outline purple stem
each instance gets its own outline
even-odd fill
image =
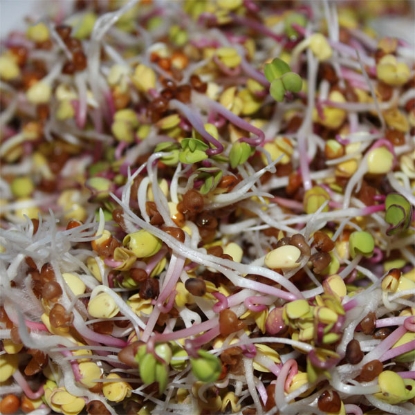
[[[405,353],[414,351],[415,349],[415,340],[412,340],[400,346],[393,348],[389,350],[385,353],[383,355],[379,360],[382,362],[393,358]]]
[[[122,152],[128,147],[128,143],[125,141],[120,141],[115,150],[115,159],[117,160],[121,159],[122,155]]]
[[[244,305],[250,310],[254,312],[260,312],[265,310],[268,308],[265,306],[272,304],[275,300],[272,298],[260,296],[249,296],[251,297],[247,297],[244,301]]]
[[[257,350],[254,344],[249,344],[241,346],[241,348],[245,357],[252,359],[256,356],[257,352]]]
[[[415,332],[415,316],[411,316],[407,318],[406,318],[404,322],[404,326],[408,331]]]
[[[220,142],[207,132],[204,126],[204,123],[199,113],[191,109],[190,107],[175,99],[170,101],[170,105],[171,109],[176,109],[183,113],[184,115],[195,129],[208,143],[212,145],[217,148],[209,148],[206,152],[207,155],[212,156],[217,155],[223,152],[224,148]]]
[[[185,344],[185,348],[189,355],[194,356],[192,357],[197,357],[197,352],[200,347],[208,343],[220,335],[220,327],[218,326],[207,331],[203,334],[199,336],[192,340],[186,340]]]
[[[82,376],[80,372],[78,363],[75,358],[70,360],[71,365],[74,375],[76,381],[80,381],[82,380]],[[61,350],[61,355],[62,353],[65,357],[70,358],[73,356],[71,352],[68,350]]]
[[[159,301],[158,300],[156,304],[161,313],[166,313],[170,312],[174,304],[175,299],[177,292],[178,291],[174,290],[170,294],[166,305],[164,305],[164,302]]]
[[[160,262],[167,252],[168,251],[166,247],[162,247],[156,254],[151,257],[147,263],[145,270],[148,275],[152,274],[151,273],[159,262]]]
[[[265,87],[269,88],[270,84],[269,82],[263,74],[257,70],[250,64],[247,61],[244,57],[242,57],[241,66],[242,69],[245,73],[247,75],[251,78],[255,80]]]
[[[241,71],[241,67],[239,65],[233,68],[230,68],[225,65],[218,57],[219,56],[215,55],[213,56],[213,60],[221,71],[225,74],[231,77],[235,77],[239,75]]]
[[[399,326],[403,325],[407,317],[403,316],[399,317],[393,317],[380,319],[376,320],[375,325],[376,323],[376,328],[379,328],[393,326]]]
[[[398,372],[396,373],[402,377],[402,378],[407,379],[414,379],[415,381],[415,371],[408,371],[406,372]]]
[[[383,258],[384,257],[383,253],[379,247],[375,247],[373,251],[373,253],[372,257],[367,260],[371,263],[375,263],[375,264],[380,262]]]
[[[341,359],[340,357],[332,357],[325,360],[323,360],[319,359],[314,349],[308,353],[308,357],[310,361],[311,364],[315,367],[321,369],[329,369],[335,366]]]
[[[256,31],[273,39],[278,42],[281,42],[284,38],[284,36],[276,34],[270,29],[260,22],[259,22],[255,20],[236,15],[237,14],[231,14],[233,21],[243,27],[244,26],[248,27]]]
[[[199,324],[196,324],[190,327],[170,333],[156,334],[151,338],[156,342],[167,342],[186,338],[187,337],[198,335],[203,332],[207,331],[217,326],[218,326],[218,318],[215,318],[208,320]]]
[[[265,139],[265,135],[263,131],[255,127],[233,113],[218,102],[217,101],[209,100],[208,102],[208,106],[215,111],[224,117],[230,122],[236,126],[247,131],[253,133],[257,137],[253,138],[242,137],[240,140],[249,144],[253,146],[257,146],[261,145]]]
[[[30,399],[37,399],[43,396],[44,392],[43,384],[36,392],[32,391],[27,381],[18,369],[14,372],[13,377],[16,382],[22,389],[26,396]]]

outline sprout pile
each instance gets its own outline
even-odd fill
[[[13,31],[1,42],[0,61],[0,173],[0,413],[116,415],[299,414],[415,414],[415,50],[402,39],[378,36],[367,24],[367,17],[387,4],[387,13],[409,13],[408,2],[356,2],[220,0],[212,1],[75,1],[69,13],[58,8],[49,18],[27,19],[26,31]]]

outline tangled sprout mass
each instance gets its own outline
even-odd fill
[[[25,31],[13,31],[1,42],[0,67],[0,159],[0,413],[116,415],[299,414],[386,414],[409,415],[415,413],[415,250],[414,246],[415,166],[415,50],[406,40],[378,36],[367,24],[372,14],[410,14],[409,1],[366,2],[217,0],[213,1],[77,1],[66,10],[56,1],[48,17],[28,18]]]

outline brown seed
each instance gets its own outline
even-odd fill
[[[113,330],[113,322],[109,320],[104,321],[98,322],[92,324],[92,330],[95,332],[100,334],[111,335]]]
[[[313,268],[313,272],[317,274],[320,274],[331,262],[331,255],[325,252],[318,252],[312,255],[311,254],[310,261],[312,262]]]
[[[147,201],[146,204],[146,211],[150,218],[150,224],[157,226],[161,225],[165,222],[164,221],[161,215],[158,211],[157,206],[155,202]]]
[[[394,88],[390,86],[379,81],[378,83],[375,91],[377,96],[380,100],[381,101],[388,101],[391,99],[393,92]]]
[[[9,49],[17,63],[20,67],[24,66],[26,62],[28,54],[28,51],[26,47],[22,46],[10,46]]]
[[[299,188],[301,187],[302,183],[302,179],[301,175],[297,172],[294,172],[289,175],[288,180],[288,184],[285,190],[286,190],[287,195],[294,195]]]
[[[190,211],[192,213],[197,213],[202,212],[202,211],[204,207],[204,201],[203,197],[197,190],[193,189],[192,189],[188,191],[183,195],[183,207],[184,211],[181,213],[187,213],[185,212]]]
[[[35,410],[35,408],[33,404],[25,394],[22,394],[21,399],[21,405],[20,409],[25,413],[29,413]]]
[[[186,68],[188,64],[189,60],[187,56],[183,53],[179,51],[176,51],[172,54],[171,59],[171,65],[176,68],[180,70],[182,70]]]
[[[195,296],[201,297],[202,296],[206,293],[206,285],[204,281],[202,279],[198,278],[188,278],[185,283],[185,287],[189,293],[190,293]]]
[[[74,63],[71,61],[67,61],[63,66],[61,72],[62,70],[62,74],[68,75],[72,75],[75,73],[76,69]]]
[[[331,64],[326,63],[322,63],[320,66],[319,70],[319,74],[323,79],[327,81],[332,85],[336,84],[338,81],[338,77],[335,70]]]
[[[220,334],[225,336],[235,332],[245,327],[244,323],[238,319],[237,315],[231,310],[226,309],[219,312],[219,320]]]
[[[376,327],[375,323],[376,319],[376,314],[373,312],[369,312],[364,319],[360,322],[360,326],[362,330],[363,333],[368,335],[374,333]]]
[[[157,61],[157,63],[160,67],[161,68],[165,70],[165,71],[169,71],[171,67],[171,59],[169,58],[158,58]]]
[[[72,27],[68,25],[57,25],[55,29],[59,36],[64,40],[66,40],[70,38]]]
[[[297,247],[301,252],[303,256],[310,256],[311,252],[311,251],[310,247],[302,234],[296,234],[291,237],[291,239],[290,244]]]
[[[68,39],[64,39],[65,44],[71,52],[80,51],[82,51],[82,44],[80,40],[75,38],[66,38]]]
[[[340,411],[341,407],[341,400],[339,395],[336,391],[332,390],[326,390],[319,396],[318,401],[318,408],[322,411],[329,413],[337,413]]]
[[[405,133],[401,131],[396,130],[392,128],[390,129],[386,129],[385,134],[385,138],[395,146],[400,146],[405,144]]]
[[[383,370],[383,364],[378,360],[374,360],[367,363],[362,367],[360,375],[355,379],[359,381],[360,382],[369,382],[375,379]]]
[[[136,282],[141,282],[145,281],[148,277],[148,276],[147,272],[143,269],[139,268],[134,268],[130,270],[130,275],[132,279]]]
[[[203,227],[206,229],[216,229],[218,225],[218,222],[216,218],[210,213],[206,211],[202,212],[196,216],[196,225],[199,227]]]
[[[190,84],[193,89],[200,93],[205,93],[207,89],[207,83],[203,82],[198,75],[192,75],[190,78]]]
[[[91,400],[93,401],[88,402],[86,406],[87,413],[90,415],[110,415],[110,412],[101,401],[97,400]]]
[[[352,339],[347,345],[346,350],[346,358],[347,362],[353,365],[358,364],[363,359],[364,355],[360,347],[360,343],[356,339]]]
[[[63,327],[70,327],[70,326],[72,322],[72,316],[67,314],[66,310],[61,304],[57,303],[56,303],[51,310],[49,316],[50,322],[52,327],[56,328]]]
[[[144,281],[140,283],[140,287],[139,292],[140,297],[144,299],[152,299],[156,298],[159,294],[159,280],[154,278],[149,277],[151,278],[148,278]]]
[[[13,327],[10,332],[10,337],[13,343],[17,344],[21,344],[22,342],[18,331],[18,327]]]
[[[16,396],[12,394],[11,394],[4,396],[0,403],[0,411],[3,415],[7,415],[16,413],[20,407],[20,399]]]
[[[40,277],[42,282],[44,283],[52,281],[56,280],[55,279],[55,273],[51,264],[47,263],[43,265],[40,272]]]
[[[173,89],[169,88],[166,88],[162,90],[161,93],[160,92],[162,98],[169,102],[169,101],[175,97],[175,91]]]
[[[290,245],[291,243],[291,238],[289,237],[284,237],[279,240],[278,241],[275,247],[276,248],[282,247],[283,246]]]
[[[77,51],[73,53],[73,63],[76,71],[83,71],[87,66],[87,60],[86,56],[83,51]]]
[[[59,283],[55,281],[51,281],[45,283],[42,289],[42,297],[46,300],[56,302],[62,294],[62,289]]]
[[[335,244],[328,235],[324,232],[320,231],[315,231],[314,236],[313,245],[318,251],[327,252],[331,251],[335,246]]]
[[[163,226],[161,229],[169,235],[176,239],[177,240],[182,243],[185,241],[185,234],[183,230],[181,228],[177,227],[171,227]]]
[[[115,327],[116,326],[122,328],[126,328],[130,323],[129,319],[125,317],[121,312],[118,312],[116,316],[114,317],[124,317],[122,320],[114,320]]]
[[[132,400],[128,400],[127,402],[123,404],[125,415],[137,415],[141,410],[144,407],[143,402],[139,402]]]
[[[392,330],[386,327],[376,330],[375,333],[374,332],[373,337],[374,339],[383,340],[389,336],[392,331]]]
[[[223,253],[223,248],[220,246],[212,246],[207,249],[207,253],[214,256],[221,257]]]
[[[66,230],[68,230],[76,228],[82,225],[83,223],[81,221],[72,219],[72,220],[69,221],[66,227]]]
[[[175,95],[176,99],[184,103],[186,103],[190,102],[191,94],[191,89],[190,85],[186,84],[182,85],[181,85],[178,87]]]
[[[264,410],[268,412],[276,406],[275,399],[275,389],[276,385],[274,384],[269,384],[266,389],[267,397],[267,399]]]

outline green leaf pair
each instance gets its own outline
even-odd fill
[[[223,175],[222,170],[216,167],[209,167],[203,168],[198,169],[199,174],[197,176],[199,180],[205,181],[199,190],[201,194],[205,195],[216,188],[220,181]]]
[[[385,208],[386,212],[385,216],[385,220],[390,226],[386,232],[387,236],[395,235],[403,232],[409,228],[411,221],[413,212],[413,208],[409,201],[405,197],[400,194],[396,193],[391,193],[386,197],[385,204]]]
[[[270,88],[270,95],[278,102],[282,102],[286,92],[290,92],[297,93],[301,91],[302,87],[302,78],[297,74],[291,71],[291,69],[288,64],[279,58],[275,58],[271,63],[265,65],[264,73],[268,81],[271,83]]]
[[[246,162],[248,159],[253,153],[254,149],[248,144],[244,142],[238,141],[233,144],[229,154],[229,159],[231,167],[234,168]]]
[[[191,164],[199,162],[208,158],[208,156],[206,153],[209,147],[207,144],[200,140],[195,138],[186,138],[181,141],[182,150],[179,155],[179,162],[186,164]]]
[[[216,356],[204,350],[199,350],[198,352],[199,358],[190,358],[192,368],[192,372],[197,379],[203,382],[215,382],[219,377],[221,373],[222,369],[222,365],[220,359]]]
[[[172,352],[170,346],[166,344],[158,344],[155,349],[156,355],[165,361],[165,363],[160,362],[152,353],[147,353],[146,345],[142,345],[138,350],[135,359],[138,363],[140,376],[144,384],[148,385],[158,381],[159,387],[159,392],[162,394],[168,385],[169,375],[168,365],[172,356]]]

